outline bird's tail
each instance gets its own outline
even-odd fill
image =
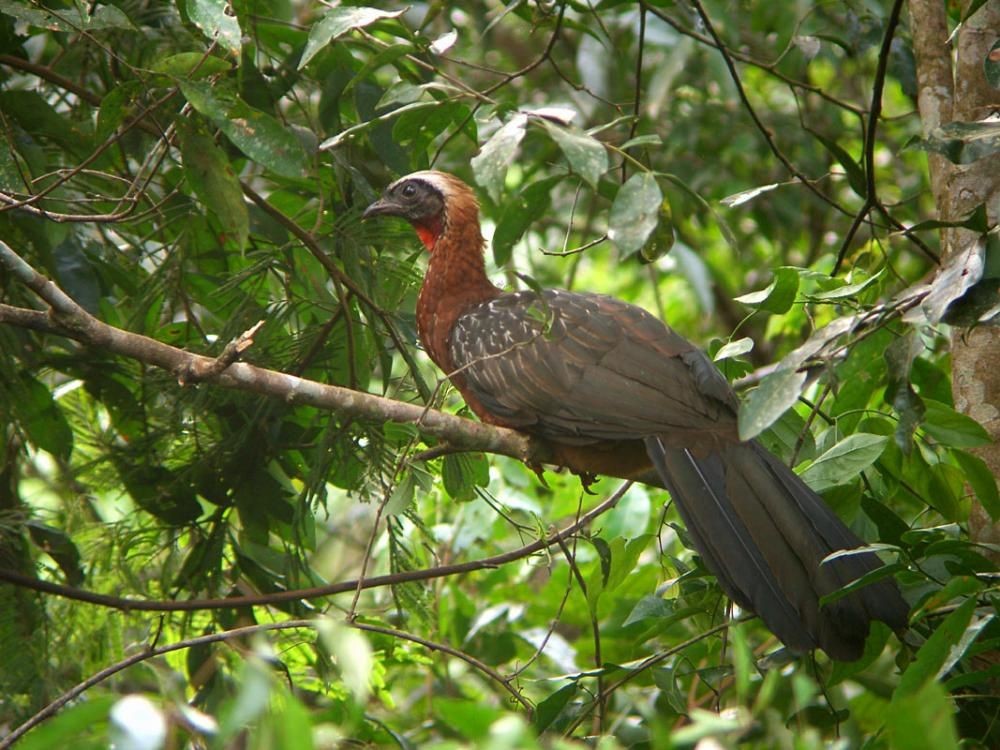
[[[874,553],[847,555],[822,564],[824,557],[838,550],[856,548],[863,544],[795,473],[755,442],[729,444],[708,455],[697,455],[686,449],[671,447],[655,436],[645,440],[647,451],[661,480],[670,491],[698,551],[727,594],[741,607],[756,612],[768,627],[792,650],[805,651],[819,647],[834,659],[849,660],[860,658],[871,620],[881,620],[897,631],[906,625],[908,608],[893,581],[884,579],[821,607],[818,600],[882,565]]]

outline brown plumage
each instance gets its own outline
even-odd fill
[[[872,552],[821,562],[830,553],[863,544],[796,475],[757,443],[739,441],[736,420],[738,402],[726,380],[702,352],[644,310],[608,296],[553,290],[505,293],[490,282],[485,272],[477,202],[473,191],[456,176],[425,170],[395,181],[364,215],[395,215],[410,221],[431,254],[417,306],[418,333],[425,349],[483,421],[520,430],[549,440],[557,462],[582,475],[608,474],[669,489],[698,551],[727,594],[744,609],[755,611],[785,644],[797,652],[820,648],[838,660],[858,659],[872,620],[882,620],[898,631],[906,626],[907,607],[893,581],[885,579],[820,608],[819,599],[882,565]]]

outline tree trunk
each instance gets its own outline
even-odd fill
[[[948,122],[972,122],[984,119],[1000,106],[1000,92],[989,85],[984,72],[984,61],[1000,31],[1000,0],[991,0],[966,20],[955,39],[954,56],[948,42],[945,4],[937,0],[909,0],[918,77],[920,113],[925,134]],[[981,423],[993,438],[994,443],[973,450],[987,464],[995,477],[1000,476],[1000,366],[1000,326],[984,326],[972,329],[955,328],[952,335],[953,392],[956,408]],[[989,156],[967,165],[951,164],[935,154],[929,160],[932,187],[940,218],[953,221],[985,203],[989,225],[995,225],[1000,217],[1000,157]],[[995,523],[977,500],[973,499],[969,522],[971,539],[978,542],[1000,544],[1000,523]],[[945,261],[974,238],[974,233],[963,229],[948,229],[941,235]],[[1000,555],[994,553],[993,560],[1000,562]]]

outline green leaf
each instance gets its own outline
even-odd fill
[[[785,314],[794,304],[800,281],[800,276],[797,269],[790,267],[779,267],[774,270],[772,281],[765,289],[743,295],[735,298],[735,301],[776,314]]]
[[[977,456],[960,450],[953,450],[951,453],[958,463],[964,475],[965,479],[974,491],[979,501],[994,522],[1000,521],[1000,492],[997,485],[997,478],[983,460]]]
[[[953,122],[935,129],[925,138],[913,144],[915,148],[942,154],[952,162],[958,164],[969,164],[983,158],[989,157],[1000,151],[1000,122]]]
[[[186,7],[189,16],[192,21],[205,35],[208,39],[218,41],[219,45],[237,55],[241,52],[242,33],[237,18],[226,13],[230,6],[228,0],[187,0]]]
[[[623,627],[627,627],[632,624],[647,619],[659,619],[671,616],[675,610],[666,600],[658,596],[648,595],[640,599],[631,611],[623,623]]]
[[[68,460],[72,452],[74,440],[73,432],[61,409],[56,402],[49,388],[26,372],[22,372],[16,382],[16,396],[11,406],[18,422],[30,441],[36,446],[64,460]]]
[[[739,206],[752,200],[759,195],[770,191],[780,187],[782,183],[771,183],[735,193],[720,199],[720,203],[725,206],[731,208]]]
[[[882,453],[888,440],[887,436],[864,433],[855,433],[842,440],[814,460],[801,476],[813,490],[820,492],[826,489],[855,481],[861,472],[877,460]]]
[[[442,463],[442,478],[446,492],[455,500],[466,501],[475,498],[475,487],[480,486],[486,486],[489,480],[488,469],[488,463],[484,455],[480,453],[459,453],[445,456]]]
[[[918,694],[925,685],[932,683],[942,676],[941,671],[948,663],[955,664],[951,659],[953,650],[959,643],[972,618],[978,601],[973,597],[969,597],[944,619],[920,648],[914,660],[903,673],[893,699],[894,704],[899,700]]]
[[[972,418],[958,412],[946,404],[929,399],[923,399],[926,408],[924,421],[922,425],[923,430],[937,442],[951,447],[962,448],[974,447],[990,444],[992,440],[989,434],[981,424]]]
[[[396,18],[405,13],[405,9],[396,11],[386,11],[368,7],[337,7],[329,10],[323,18],[311,28],[307,42],[298,66],[299,71],[306,66],[329,42],[352,30],[366,27],[380,20]]]
[[[534,183],[525,188],[511,200],[507,200],[493,236],[492,242],[495,265],[502,266],[509,260],[513,247],[521,238],[526,230],[549,210],[551,203],[551,189],[563,178],[558,176],[548,178]]]
[[[179,85],[188,101],[197,111],[210,119],[247,156],[279,175],[294,178],[304,177],[309,168],[308,158],[298,138],[271,116],[252,108],[232,93],[206,83],[194,81],[180,81]]]
[[[102,100],[98,112],[96,134],[98,141],[104,141],[130,116],[136,112],[136,103],[140,101],[147,89],[141,81],[127,81],[113,88]]]
[[[22,190],[24,187],[24,179],[18,166],[18,163],[13,146],[8,142],[0,147],[0,190],[13,191]]]
[[[577,681],[565,685],[538,703],[536,707],[533,719],[536,730],[540,732],[549,729],[570,702],[578,694],[580,687]]]
[[[796,403],[806,380],[806,373],[789,368],[778,370],[764,377],[756,388],[748,394],[740,406],[738,418],[740,440],[751,440],[774,423],[789,409]]]
[[[608,170],[608,161],[607,150],[601,142],[579,129],[571,126],[561,126],[547,119],[540,119],[542,124],[559,146],[574,172],[582,177],[595,188],[600,178]]]
[[[84,580],[84,573],[80,563],[81,557],[78,549],[68,534],[59,529],[48,525],[36,520],[30,519],[25,524],[29,532],[32,542],[52,558],[63,572],[69,585],[80,586]]]
[[[627,254],[640,250],[657,227],[663,197],[655,176],[649,172],[636,172],[618,190],[610,211],[608,237],[622,252]]]
[[[830,290],[808,295],[811,299],[824,302],[842,300],[857,296],[861,292],[879,280],[883,273],[881,269],[879,272],[870,277],[859,282],[842,285]]]
[[[70,748],[79,747],[81,739],[88,737],[96,730],[100,730],[106,723],[109,711],[119,696],[112,694],[97,694],[72,704],[54,717],[48,720],[32,731],[16,744],[18,750],[50,750],[54,748]]]
[[[738,357],[751,351],[754,347],[754,341],[748,337],[745,337],[729,342],[721,347],[714,355],[713,361],[721,361],[726,359]]]
[[[936,682],[927,682],[916,691],[893,699],[886,715],[886,729],[891,742],[891,747],[909,750],[955,750],[959,747],[955,721],[955,708],[944,688]]]
[[[196,80],[227,72],[233,68],[232,63],[220,57],[208,56],[201,52],[182,52],[164,57],[153,64],[152,69],[156,72],[174,78]],[[140,82],[125,82],[129,83],[137,83],[141,86]]]
[[[850,155],[847,151],[834,141],[818,133],[813,132],[814,136],[834,157],[844,169],[849,183],[852,189],[859,197],[863,198],[867,197],[867,183],[864,169],[861,164]]]
[[[501,126],[481,148],[479,154],[472,158],[471,163],[476,182],[485,188],[494,201],[498,201],[509,164],[513,159],[524,136],[528,117],[522,113],[515,113],[506,123]]]
[[[223,234],[220,238],[221,244],[231,244],[241,253],[245,247],[249,234],[249,214],[239,181],[223,151],[209,137],[183,127],[180,131],[181,153],[185,173],[195,193],[205,205],[211,218],[220,224]]]
[[[994,43],[984,59],[984,74],[990,86],[1000,89],[1000,40],[994,42]]]

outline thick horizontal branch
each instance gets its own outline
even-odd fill
[[[281,399],[290,404],[304,404],[356,418],[382,422],[388,421],[416,425],[422,434],[445,441],[458,448],[506,455],[535,464],[544,463],[549,454],[546,444],[511,430],[484,424],[425,407],[314,381],[240,362],[233,363],[218,373],[218,359],[188,352],[148,337],[108,325],[88,313],[53,283],[35,270],[0,240],[0,264],[47,303],[51,308],[48,313],[0,304],[0,323],[68,337],[87,345],[167,370],[182,384],[203,381],[226,387]]]

